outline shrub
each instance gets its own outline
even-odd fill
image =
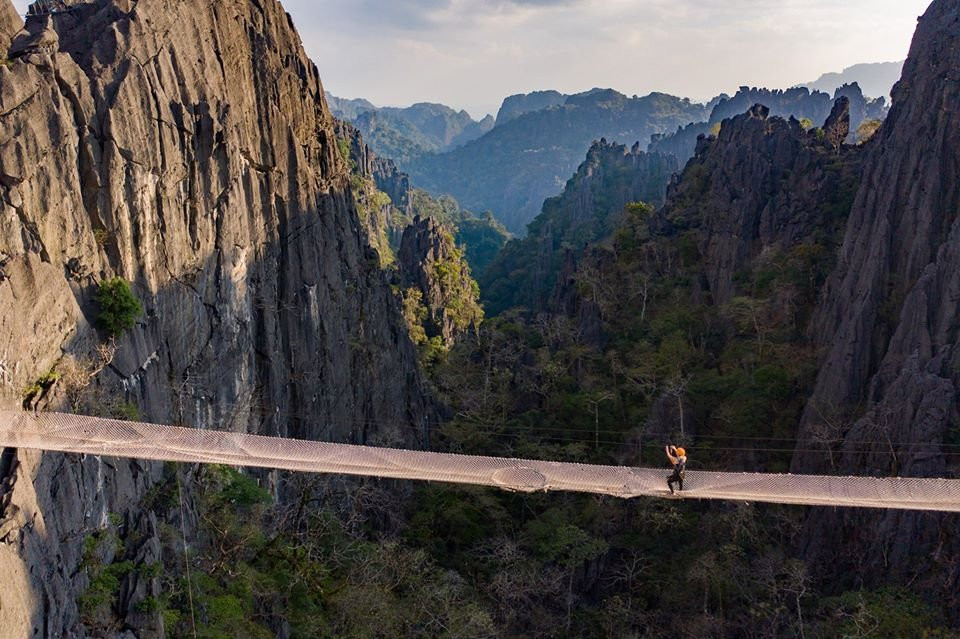
[[[143,312],[143,308],[140,302],[132,291],[128,282],[119,276],[101,281],[97,298],[99,306],[97,320],[98,326],[112,336],[116,336],[133,327],[136,320]]]
[[[351,159],[351,148],[350,141],[345,138],[337,138],[337,145],[341,156],[344,160],[349,162]]]
[[[858,144],[862,144],[872,138],[882,126],[883,122],[878,119],[871,119],[867,118],[859,126],[856,132],[856,140]]]
[[[104,248],[110,239],[110,233],[106,229],[98,228],[93,231],[93,235],[96,245],[100,248]]]

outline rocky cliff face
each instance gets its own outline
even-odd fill
[[[372,169],[372,177],[378,189],[387,194],[390,198],[394,206],[408,216],[413,214],[412,188],[407,174],[399,170],[395,163],[387,158],[376,157]]]
[[[399,245],[403,230],[411,221],[413,214],[413,198],[408,176],[399,170],[392,160],[380,157],[366,144],[360,131],[347,122],[336,120],[334,127],[341,154],[346,158],[350,168],[350,187],[362,225],[368,237],[371,246],[377,250],[381,265],[385,266],[393,262],[395,250]]]
[[[23,25],[23,21],[14,6],[9,2],[0,3],[0,51],[6,53],[15,35],[19,32]]]
[[[416,445],[433,411],[420,389],[414,354],[397,307],[360,223],[316,68],[304,53],[289,17],[275,0],[167,3],[156,0],[97,0],[51,18],[60,49],[31,51],[0,68],[0,398],[5,407],[19,404],[21,390],[61,363],[65,356],[92,357],[103,336],[94,329],[96,282],[116,274],[130,280],[146,311],[133,330],[118,340],[116,356],[94,383],[136,405],[145,419],[298,437]],[[0,626],[14,635],[54,637],[81,633],[75,599],[86,587],[84,572],[76,572],[84,538],[108,525],[108,513],[117,513],[141,542],[128,551],[146,562],[157,549],[155,523],[135,509],[139,497],[157,475],[157,465],[19,452],[6,474],[0,561],[12,587],[0,594]],[[155,637],[157,620],[135,619],[136,604],[157,586],[146,581],[118,612],[120,626]],[[61,396],[54,387],[49,406],[57,406]]]
[[[408,321],[412,334],[418,335],[422,329],[422,339],[438,338],[444,347],[449,348],[468,330],[478,326],[484,314],[477,303],[479,291],[461,252],[456,246],[452,234],[434,219],[417,217],[403,232],[398,255],[400,270],[399,277],[402,285],[405,305],[411,312]],[[424,341],[415,337],[415,341]]]
[[[859,176],[855,149],[833,147],[828,141],[805,131],[796,120],[770,117],[767,107],[756,105],[746,113],[725,121],[717,137],[701,138],[695,155],[680,178],[669,187],[666,204],[657,217],[659,228],[670,233],[693,232],[704,266],[707,288],[714,303],[725,304],[737,293],[737,277],[760,254],[785,251],[801,243],[820,246],[825,250],[833,250],[850,207]],[[833,118],[839,128],[847,105],[841,99]],[[844,131],[837,140],[845,139]]]
[[[901,80],[893,90],[893,106],[865,161],[863,180],[850,216],[837,269],[830,279],[812,331],[826,351],[813,397],[807,406],[799,449],[833,449],[839,454],[838,471],[939,477],[957,475],[958,464],[945,445],[956,440],[958,417],[958,315],[955,301],[960,297],[960,192],[957,187],[960,170],[960,109],[955,78],[960,61],[960,10],[955,2],[936,0],[921,18]],[[955,611],[960,549],[956,518],[905,512],[835,514],[818,512],[811,515],[811,553],[843,579],[873,579],[892,572],[904,580],[919,578],[929,588],[946,592]],[[804,471],[830,470],[828,455],[797,452],[793,467]],[[844,545],[818,544],[828,534],[868,545],[855,555]]]

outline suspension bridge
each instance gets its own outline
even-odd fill
[[[867,477],[698,471],[686,471],[685,490],[672,496],[666,486],[667,468],[659,469],[464,455],[301,440],[55,413],[0,412],[0,446],[92,455],[190,463],[211,463],[299,471],[489,486],[517,492],[572,491],[627,498],[643,496],[682,499],[711,499],[805,505],[883,508],[960,512],[960,480],[935,478]]]

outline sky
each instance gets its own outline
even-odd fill
[[[629,95],[660,91],[701,100],[747,85],[783,88],[817,79],[821,74],[863,62],[899,61],[905,59],[918,16],[926,9],[930,0],[284,0],[309,53],[317,65],[326,89],[341,97],[364,97],[379,105],[403,106],[418,101],[433,101],[468,110],[475,117],[495,112],[504,96],[547,88],[572,93],[595,87],[611,87]]]
[[[817,79],[821,74],[863,62],[900,61],[906,56],[917,19],[931,0],[283,0],[328,91],[341,97],[363,97],[380,106],[403,106],[423,100],[467,109],[475,118],[496,111],[505,96],[546,88],[572,93],[595,87],[611,87],[629,95],[659,91],[701,100],[747,85],[783,88]],[[19,9],[25,9],[26,0],[14,0]]]

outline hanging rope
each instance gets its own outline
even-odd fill
[[[194,601],[193,598],[191,573],[185,525],[185,511],[180,478],[179,469],[174,473],[176,477],[180,514],[180,519],[183,549],[188,596],[191,618],[192,633],[195,639],[197,638]]]

